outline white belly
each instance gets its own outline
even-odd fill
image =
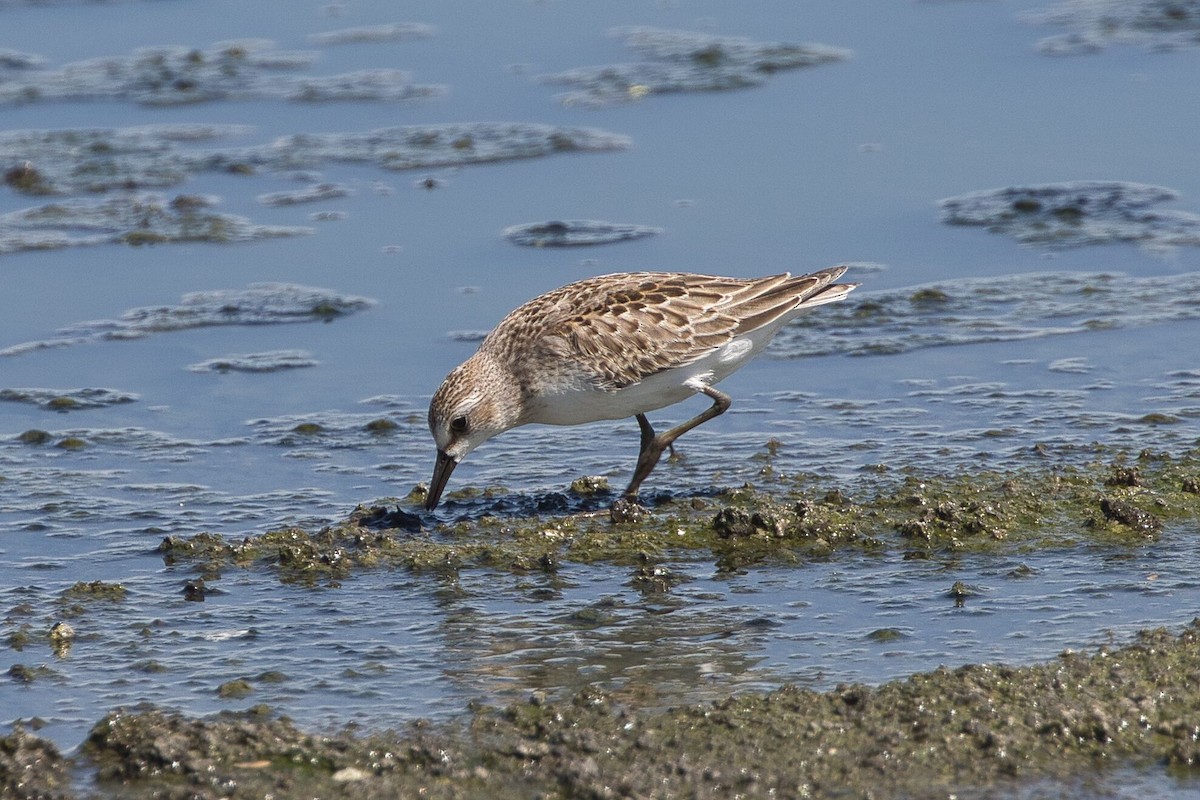
[[[761,331],[733,340],[691,364],[651,375],[636,384],[614,391],[605,391],[588,387],[572,388],[542,396],[527,421],[544,424],[573,425],[600,420],[623,419],[678,403],[699,392],[702,387],[719,382],[745,364],[774,335],[772,330],[768,332]]]

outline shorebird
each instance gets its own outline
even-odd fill
[[[434,510],[455,467],[481,443],[509,429],[531,423],[569,425],[634,416],[640,428],[640,449],[635,471],[620,500],[635,505],[639,489],[666,450],[681,435],[728,410],[732,399],[713,386],[741,367],[766,346],[783,325],[808,308],[843,299],[858,284],[834,283],[847,269],[843,265],[796,277],[787,274],[747,279],[672,272],[617,273],[585,279],[538,296],[509,313],[483,341],[476,353],[449,373],[430,401],[428,420],[438,453],[424,507]],[[683,401],[696,394],[707,395],[714,403],[698,415],[657,435],[645,413]]]

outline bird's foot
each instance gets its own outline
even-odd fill
[[[638,522],[644,518],[647,513],[647,509],[637,502],[636,497],[623,496],[614,502],[610,510],[610,520],[614,523]]]

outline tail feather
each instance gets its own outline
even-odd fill
[[[741,319],[737,329],[738,334],[769,326],[778,321],[795,315],[799,310],[843,299],[859,284],[833,284],[846,271],[846,267],[838,266],[807,275],[792,277],[788,275],[774,276],[753,283],[746,287],[755,289],[754,294],[730,305],[738,308]]]

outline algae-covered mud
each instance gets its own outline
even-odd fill
[[[216,372],[223,373],[232,371],[245,372],[264,372],[317,366],[319,362],[313,359],[308,351],[296,350],[283,350],[258,353],[228,355],[189,365],[188,369],[194,372]]]
[[[320,167],[332,162],[369,163],[388,169],[444,167],[573,152],[617,150],[630,146],[627,137],[591,128],[571,128],[519,123],[470,123],[409,126],[360,132],[286,136],[263,146],[195,148],[191,145],[248,135],[249,127],[232,125],[160,125],[105,129],[33,130],[0,132],[0,157],[15,164],[5,173],[5,183],[16,192],[37,195],[173,186],[200,172],[219,172],[245,175],[261,169],[280,170]],[[346,196],[346,188],[328,183],[305,189],[304,201]]]
[[[986,227],[991,232],[1004,233],[1024,243],[1064,247],[1129,242],[1160,248],[1200,244],[1200,215],[1176,210],[1150,210],[1154,206],[1178,199],[1178,193],[1164,187],[1109,181],[1087,181],[1083,182],[1010,187],[980,191],[939,201],[943,223]]]
[[[1041,9],[1024,12],[1021,18],[1030,23],[1065,28],[1069,32],[1044,38],[1037,43],[1037,48],[1047,55],[1072,55],[1097,53],[1115,44],[1132,44],[1159,51],[1193,48],[1200,44],[1200,10],[1194,2],[1177,2],[1169,0],[1061,0]]]
[[[131,340],[158,333],[218,326],[241,326],[322,321],[327,322],[344,315],[370,308],[375,301],[364,297],[340,294],[320,288],[288,284],[254,284],[245,289],[192,292],[183,296],[178,304],[130,309],[116,319],[81,322],[59,331],[54,338],[12,345],[0,351],[0,356],[17,356],[41,350],[104,340]]]
[[[716,701],[678,704],[649,683],[617,689],[590,688],[561,698],[539,692],[504,707],[476,709],[468,719],[453,723],[415,724],[399,732],[379,733],[349,729],[335,734],[304,729],[261,702],[244,711],[200,719],[145,705],[115,709],[94,725],[77,755],[68,761],[56,746],[20,725],[4,739],[0,755],[0,784],[14,797],[72,798],[71,769],[94,773],[101,797],[226,796],[234,788],[250,796],[399,796],[470,797],[484,791],[500,797],[652,796],[776,794],[817,797],[879,797],[1020,796],[1030,785],[1047,790],[1106,794],[1125,769],[1172,770],[1181,797],[1196,786],[1196,717],[1200,712],[1200,636],[1194,623],[1180,632],[1159,629],[1082,653],[1066,652],[1042,664],[1020,667],[984,662],[926,672],[874,687],[846,682],[821,693],[788,685],[771,692],[749,692]],[[109,586],[76,587],[78,595],[120,599]],[[670,580],[646,578],[646,593],[671,592]],[[290,680],[285,674],[263,674],[243,688]]]
[[[214,575],[231,566],[266,567],[287,581],[335,581],[361,568],[398,567],[447,575],[466,568],[554,573],[562,562],[635,564],[653,588],[670,593],[670,572],[655,573],[655,562],[698,557],[727,572],[760,562],[824,557],[845,547],[877,553],[897,549],[905,552],[976,551],[995,549],[1004,541],[1018,553],[1085,542],[1128,544],[1160,534],[1165,525],[1181,525],[1193,532],[1200,521],[1200,463],[1195,452],[1177,458],[1145,450],[1134,460],[1121,455],[1083,467],[970,474],[951,477],[928,475],[880,476],[851,488],[827,487],[810,478],[763,482],[771,490],[761,494],[750,487],[706,498],[661,498],[655,514],[634,524],[613,526],[606,515],[591,512],[616,498],[603,479],[572,482],[568,496],[534,498],[527,511],[567,511],[548,525],[536,517],[512,518],[519,511],[497,492],[459,490],[455,505],[472,510],[453,525],[434,527],[432,535],[410,536],[428,523],[404,506],[424,500],[422,485],[394,512],[383,507],[359,508],[345,522],[316,531],[289,529],[233,541],[208,534],[164,539],[157,550],[173,564],[194,563]]]
[[[699,701],[664,680],[604,680],[594,672],[453,722],[420,723],[387,734],[368,730],[319,731],[285,718],[263,698],[305,679],[288,668],[212,683],[214,696],[252,702],[246,711],[201,718],[143,704],[116,708],[97,722],[72,758],[38,735],[36,719],[19,726],[3,740],[0,780],[16,797],[74,797],[70,770],[94,773],[101,796],[223,796],[234,786],[252,796],[403,795],[467,797],[485,789],[501,796],[674,796],[699,792],[721,797],[774,792],[816,797],[1017,796],[1023,785],[1094,787],[1097,764],[1109,771],[1172,768],[1182,788],[1196,783],[1190,772],[1198,759],[1195,719],[1200,710],[1200,638],[1194,623],[1178,633],[1158,628],[1023,667],[980,658],[872,686],[847,681],[818,690],[791,685]],[[519,575],[533,601],[550,602],[580,579],[572,564],[621,566],[651,616],[694,612],[699,593],[688,562],[708,562],[732,575],[773,562],[791,569],[850,550],[878,559],[895,550],[914,560],[989,553],[1016,558],[1009,582],[1038,581],[1037,552],[1078,545],[1130,550],[1165,536],[1189,543],[1200,529],[1200,461],[1194,452],[1173,458],[1162,454],[1117,455],[1086,468],[966,475],[954,479],[915,475],[822,492],[814,485],[661,504],[641,523],[615,526],[586,511],[525,519],[491,517],[420,532],[419,518],[402,510],[362,509],[323,531],[286,529],[239,541],[208,535],[164,539],[157,550],[169,566],[194,571],[181,590],[184,601],[218,602],[240,573],[266,571],[287,583],[320,584],[335,592],[362,571],[404,572],[434,582],[453,596],[473,595],[471,573]],[[91,616],[134,599],[123,584],[92,580],[63,590],[57,614],[75,621],[43,631],[32,608],[10,610],[9,645],[21,653],[56,644],[64,660]],[[576,652],[631,611],[611,601],[580,610],[556,623],[574,632]],[[769,617],[746,621],[743,632],[692,621],[701,640],[760,636],[787,624]],[[988,605],[996,590],[960,580],[942,590],[947,609]],[[871,646],[902,650],[914,634],[896,626],[859,634]],[[55,681],[55,669],[21,664],[9,668],[11,681]],[[1144,580],[1185,586],[1165,560]],[[577,505],[608,492],[602,483],[578,482]],[[172,669],[152,657],[134,668],[151,675]],[[252,630],[231,633],[252,641],[271,634]],[[535,638],[524,645],[555,652]]]
[[[231,788],[286,798],[318,795],[470,797],[482,792],[501,797],[669,797],[673,796],[942,797],[1015,794],[1020,781],[1051,779],[1083,787],[1107,783],[1099,764],[1166,764],[1185,772],[1198,761],[1195,719],[1200,712],[1200,635],[1194,625],[1177,634],[1164,630],[1146,631],[1131,644],[1084,654],[1066,653],[1048,664],[1020,669],[991,664],[944,669],[880,686],[844,685],[823,694],[787,687],[769,694],[752,694],[707,705],[647,711],[654,697],[631,698],[592,690],[558,703],[535,696],[525,703],[479,711],[463,726],[416,727],[401,735],[317,737],[271,717],[269,709],[199,721],[152,709],[122,709],[97,722],[82,750],[96,766],[101,792],[138,797],[181,785],[203,797],[219,796]],[[44,759],[37,778],[52,787],[61,768],[53,757]]]
[[[135,246],[184,242],[244,242],[267,238],[303,235],[313,232],[307,227],[257,225],[242,217],[210,211],[216,200],[208,197],[178,195],[170,200],[158,195],[131,194],[101,201],[65,201],[36,206],[0,215],[0,255],[26,250],[43,250],[77,246],[117,243]]]
[[[172,125],[103,129],[0,131],[0,165],[7,162],[3,183],[18,194],[34,196],[122,192],[103,200],[61,200],[0,214],[0,254],[108,243],[132,245],[241,242],[314,233],[304,226],[255,224],[246,218],[210,210],[221,201],[212,195],[180,194],[170,199],[160,195],[133,192],[143,188],[172,186],[209,172],[248,176],[265,169],[276,172],[322,167],[331,163],[369,163],[387,169],[443,168],[575,152],[618,150],[629,146],[628,138],[596,129],[517,123],[453,123],[390,128],[361,132],[289,135],[260,146],[195,149],[192,145],[249,134],[248,126]],[[354,194],[351,186],[322,180],[302,188],[258,194],[258,202],[271,207],[336,200]]]
[[[1200,307],[1193,301],[1200,289],[1200,273],[1139,277],[1116,273],[1062,272],[1038,272],[982,278],[954,279],[871,294],[867,299],[833,306],[818,317],[801,317],[778,336],[767,352],[782,358],[796,358],[835,353],[858,355],[884,354],[931,347],[998,342],[1017,342],[1074,333],[1150,326],[1200,317]]]
[[[612,223],[598,220],[565,220],[522,224],[508,227],[501,234],[515,244],[533,247],[568,247],[606,244],[656,235],[662,232],[660,228],[631,224]]]
[[[316,53],[300,51],[278,51],[269,40],[245,39],[220,42],[204,47],[161,46],[141,48],[127,56],[112,56],[70,63],[53,70],[40,59],[21,52],[18,58],[0,59],[0,105],[89,100],[119,100],[154,106],[206,103],[222,100],[241,101],[271,99],[310,102],[341,100],[405,101],[435,97],[445,91],[442,86],[414,83],[406,71],[379,69],[324,76],[305,76],[290,74],[308,68],[316,59]]]
[[[613,29],[612,33],[645,60],[639,62],[579,68],[540,77],[543,82],[579,87],[573,91],[559,95],[560,102],[571,105],[602,106],[637,101],[649,95],[691,91],[730,90],[760,85],[777,72],[844,60],[852,56],[849,50],[815,43],[758,42],[739,37],[726,37],[694,32],[635,27]]]

